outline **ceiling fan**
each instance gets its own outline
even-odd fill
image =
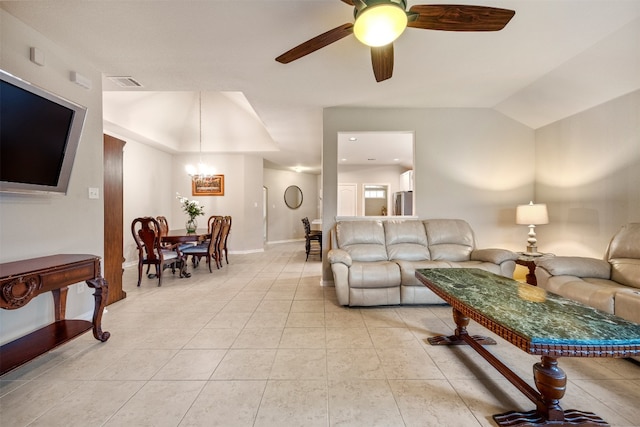
[[[315,37],[289,50],[276,58],[278,62],[286,64],[305,56],[352,34],[363,43],[371,47],[371,58],[374,73],[377,83],[392,77],[394,60],[393,41],[400,36],[406,27],[434,30],[449,31],[499,31],[509,22],[516,12],[512,10],[482,6],[462,5],[414,5],[406,12],[406,0],[340,0],[354,7],[355,22],[341,25]]]

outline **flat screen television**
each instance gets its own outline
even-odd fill
[[[69,101],[14,76],[0,69],[0,191],[19,193],[59,193],[66,194],[75,157],[86,115],[86,108]]]

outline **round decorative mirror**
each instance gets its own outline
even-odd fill
[[[293,185],[286,188],[284,195],[284,200],[286,205],[291,209],[296,209],[300,207],[302,203],[303,199],[303,194],[301,190],[298,186]]]

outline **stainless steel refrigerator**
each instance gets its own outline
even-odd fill
[[[413,199],[413,195],[412,191],[401,191],[393,194],[394,206],[394,215],[413,215],[412,211]]]

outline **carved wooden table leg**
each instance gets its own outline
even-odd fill
[[[453,319],[457,326],[453,335],[447,336],[441,335],[428,338],[428,342],[432,345],[466,345],[466,342],[460,337],[463,335],[468,335],[466,328],[468,326],[470,319],[459,311],[454,308],[453,311]],[[494,345],[497,343],[493,339],[485,336],[475,335],[471,337],[480,344],[485,345]]]
[[[100,277],[94,279],[88,280],[86,282],[88,286],[95,289],[94,295],[95,303],[93,318],[93,334],[95,338],[103,342],[108,340],[110,336],[110,333],[106,331],[103,332],[101,326],[101,321],[105,306],[108,299],[108,283],[104,278]]]
[[[567,378],[565,372],[558,367],[557,358],[542,355],[541,362],[534,364],[533,371],[535,384],[540,394],[539,398],[536,403],[537,409],[525,412],[511,411],[506,413],[492,416],[499,426],[552,426],[571,427],[575,426],[588,427],[606,427],[611,426],[595,414],[590,412],[574,410],[563,410],[560,405],[560,399],[565,395]]]

